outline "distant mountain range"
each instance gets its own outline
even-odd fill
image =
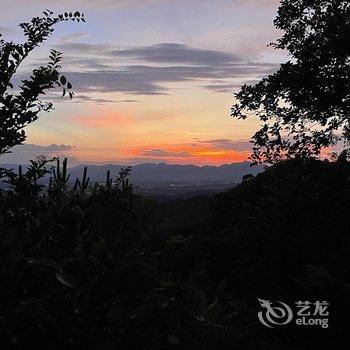
[[[249,162],[238,163],[226,164],[219,166],[172,165],[161,163],[156,164],[150,163],[136,165],[132,167],[131,178],[131,182],[136,185],[150,187],[169,184],[180,185],[222,184],[227,183],[236,183],[241,182],[242,176],[248,173],[255,175],[264,169],[260,166],[251,167]],[[107,170],[110,170],[111,176],[116,176],[122,168],[126,168],[126,165],[106,164],[102,165],[87,165],[88,169],[88,174],[91,182],[105,182]],[[84,165],[79,165],[68,169],[71,176],[71,181],[78,177],[82,176]],[[17,169],[19,165],[11,164],[0,164],[0,167]]]
[[[141,195],[154,198],[160,201],[166,201],[174,199],[195,197],[202,196],[210,196],[233,187],[242,181],[243,175],[250,173],[255,175],[263,170],[263,166],[257,166],[251,167],[249,162],[243,162],[241,163],[235,163],[218,166],[173,165],[162,163],[155,164],[149,163],[132,166],[131,178],[131,182],[135,188],[135,192]],[[105,184],[107,171],[110,170],[111,177],[116,177],[121,169],[127,167],[126,165],[106,164],[104,165],[87,165],[88,169],[87,173],[90,178],[90,183],[92,186],[96,182]],[[76,178],[81,178],[83,174],[84,165],[80,165],[69,168],[70,179],[70,183],[73,184]],[[0,167],[11,169],[18,169],[18,165],[14,164],[0,164]],[[0,188],[7,188],[8,186],[0,181]],[[48,175],[43,182],[48,182]],[[23,170],[27,167],[24,165]]]

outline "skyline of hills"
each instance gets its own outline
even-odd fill
[[[263,170],[262,166],[251,166],[249,162],[226,164],[219,166],[173,165],[162,163],[148,163],[132,166],[130,180],[134,187],[136,193],[145,196],[154,198],[158,200],[163,201],[180,198],[187,198],[205,195],[212,195],[226,190],[235,186],[242,181],[243,175],[250,173],[255,175]],[[108,169],[112,178],[116,177],[121,169],[127,167],[126,165],[109,164],[99,165],[91,165],[87,165],[87,175],[90,179],[90,185],[97,183],[105,184]],[[68,172],[70,175],[69,185],[73,185],[75,179],[82,177],[85,165],[79,165],[68,168]],[[11,164],[0,164],[0,167],[17,169],[19,165]],[[44,181],[48,182],[49,175]]]
[[[173,183],[178,184],[185,183],[189,184],[212,183],[236,183],[242,181],[242,176],[248,173],[255,175],[263,170],[263,166],[252,166],[248,161],[235,163],[225,164],[219,166],[209,165],[199,166],[190,164],[186,165],[161,163],[145,163],[132,166],[131,176],[130,177],[131,181],[137,184],[145,183],[152,184]],[[71,180],[81,176],[85,165],[88,169],[88,175],[93,182],[101,182],[105,181],[108,169],[113,177],[121,170],[129,165],[117,164],[104,164],[100,165],[92,164],[81,164],[69,168],[69,174],[71,174]],[[0,167],[16,169],[20,164],[0,164]],[[28,165],[22,164],[24,168]]]

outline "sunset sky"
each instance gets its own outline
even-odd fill
[[[73,84],[75,98],[71,101],[54,97],[55,110],[49,114],[43,113],[37,122],[27,128],[27,144],[14,149],[13,154],[2,157],[1,162],[24,162],[38,154],[67,156],[71,158],[71,165],[78,163],[112,163],[135,164],[149,162],[160,162],[197,165],[230,163],[245,160],[250,153],[249,137],[260,124],[255,120],[238,121],[230,118],[230,108],[234,101],[233,93],[245,82],[251,83],[275,71],[279,63],[285,59],[283,53],[275,51],[266,45],[280,36],[272,24],[278,4],[276,0],[68,0],[55,1],[33,0],[0,0],[2,7],[0,14],[0,31],[6,38],[20,43],[23,39],[18,24],[40,14],[46,8],[58,12],[78,10],[85,13],[86,23],[64,23],[57,25],[54,35],[28,60],[18,74],[19,79],[40,63],[47,62],[49,49],[53,48],[63,52],[63,72]]]

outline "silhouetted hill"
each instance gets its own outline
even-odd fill
[[[249,173],[256,174],[262,171],[262,166],[251,167],[249,162],[244,162],[240,163],[235,163],[218,166],[173,165],[162,163],[156,164],[148,163],[133,166],[131,174],[131,182],[137,185],[157,186],[161,184],[167,184],[171,183],[178,184],[186,184],[190,185],[208,183],[228,183],[232,184],[237,182],[241,182],[243,175]],[[88,175],[92,181],[100,182],[105,181],[107,170],[110,170],[112,175],[116,175],[125,165],[106,164],[104,165],[88,165]],[[80,165],[70,168],[71,179],[81,176],[84,165]]]
[[[219,166],[171,165],[163,163],[148,163],[133,166],[130,179],[137,193],[163,201],[180,198],[187,198],[205,195],[212,195],[226,190],[233,187],[242,181],[243,174],[251,173],[255,175],[263,170],[263,166],[257,166],[251,167],[249,162],[242,162],[240,163],[226,164]],[[87,173],[90,178],[90,186],[96,182],[103,183],[106,181],[106,174],[109,169],[111,177],[116,177],[121,169],[128,165],[108,164],[103,165],[81,165],[75,166],[69,169],[70,179],[70,184],[74,183],[75,179],[81,177],[85,166],[88,168]],[[2,164],[0,166],[9,169],[18,169],[18,165],[14,164]],[[28,167],[24,164],[23,171]],[[45,181],[49,180],[47,175]]]

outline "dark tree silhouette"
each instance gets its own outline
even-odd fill
[[[277,49],[287,50],[290,57],[289,61],[281,65],[278,71],[253,86],[244,85],[236,95],[238,102],[232,108],[232,116],[242,119],[247,118],[249,114],[255,114],[262,122],[261,129],[257,131],[253,137],[254,144],[252,158],[254,163],[274,163],[282,159],[319,156],[322,148],[332,146],[341,140],[345,141],[344,150],[349,146],[350,136],[350,6],[349,0],[321,0],[317,1],[299,0],[282,0],[274,25],[285,33],[273,46]]]
[[[35,17],[29,22],[20,24],[27,39],[25,43],[21,44],[16,44],[12,42],[7,42],[0,37],[0,155],[6,153],[10,148],[23,142],[26,138],[23,128],[37,119],[39,111],[50,111],[52,108],[52,104],[42,102],[38,97],[55,86],[63,87],[63,97],[67,92],[70,98],[73,98],[72,86],[65,77],[59,74],[61,57],[61,53],[55,50],[51,50],[50,61],[45,65],[33,70],[30,78],[22,81],[17,92],[11,81],[18,68],[26,57],[37,47],[45,41],[54,31],[53,26],[59,22],[64,21],[84,21],[84,15],[79,12],[61,14],[57,16],[53,16],[53,12],[48,10],[43,13],[43,17]]]

